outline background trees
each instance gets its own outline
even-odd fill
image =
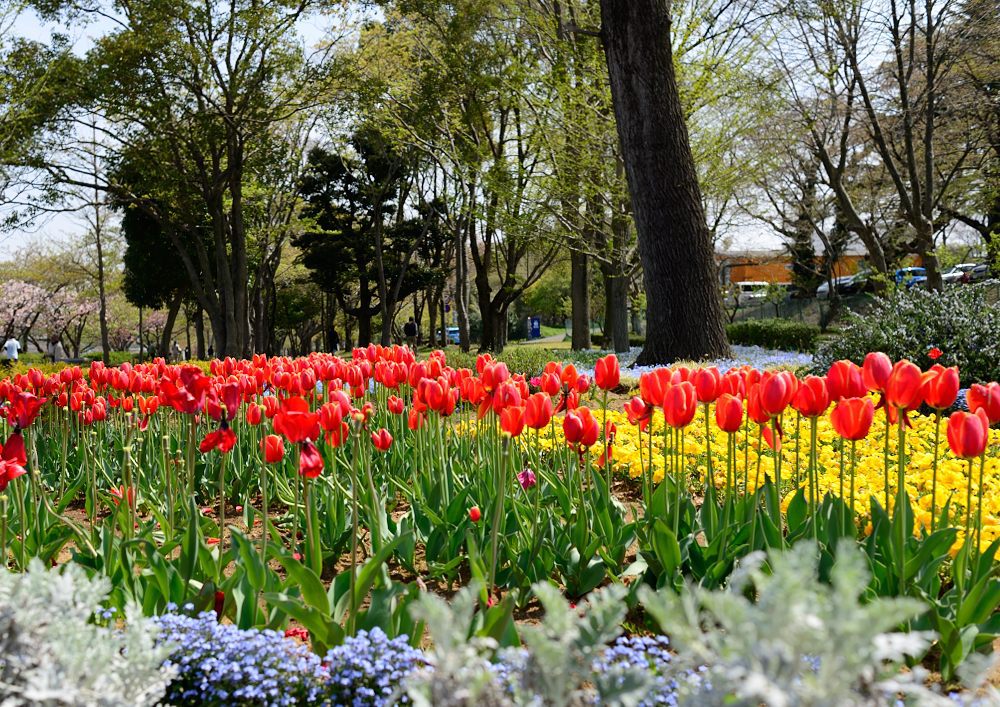
[[[937,285],[935,257],[944,243],[974,234],[990,247],[1000,224],[1000,112],[997,108],[998,24],[992,3],[975,0],[933,0],[922,5],[857,1],[766,4],[712,0],[618,2],[614,0],[389,0],[331,5],[311,0],[174,2],[166,0],[63,0],[29,4],[58,29],[86,27],[90,41],[74,44],[63,31],[46,40],[17,35],[14,9],[0,13],[0,164],[0,223],[13,230],[68,209],[91,214],[90,235],[72,262],[107,318],[131,302],[138,340],[162,352],[180,333],[196,354],[246,354],[399,339],[396,322],[414,314],[428,343],[442,343],[448,326],[457,326],[462,347],[499,351],[530,314],[543,314],[550,326],[568,321],[575,349],[597,344],[625,351],[647,317],[645,362],[721,355],[725,351],[714,259],[749,226],[793,254],[795,282],[804,293],[831,279],[843,252],[864,249],[870,267],[886,276],[911,255],[921,258]],[[95,312],[66,327],[88,341]],[[102,350],[110,354],[112,331],[119,324],[105,321]]]

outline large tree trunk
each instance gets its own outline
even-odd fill
[[[605,323],[604,328],[606,340],[604,345],[611,348],[617,353],[629,352],[628,290],[625,278],[619,274],[614,273],[614,266],[602,267],[604,277],[605,305]]]
[[[586,252],[571,250],[570,254],[571,266],[571,317],[572,327],[571,344],[573,350],[584,350],[591,348],[590,313],[590,283],[588,263],[589,259]]]
[[[176,320],[182,301],[182,295],[178,292],[171,301],[168,307],[167,318],[160,338],[159,349],[162,352],[170,352],[170,345]]]
[[[433,295],[426,297],[429,322],[429,329],[427,343],[432,349],[437,346],[437,336],[436,332],[437,320],[437,299]],[[444,327],[442,322],[442,334]]]
[[[619,138],[631,196],[647,300],[647,338],[637,364],[661,364],[683,359],[721,358],[730,354],[724,328],[713,253],[677,85],[670,42],[670,13],[668,0],[601,0],[602,33]]]
[[[196,311],[194,318],[195,331],[196,337],[196,356],[198,360],[203,360],[207,359],[206,340],[204,321],[204,313],[200,305]]]

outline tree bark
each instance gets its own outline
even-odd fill
[[[194,317],[194,321],[196,338],[196,355],[198,359],[203,361],[207,358],[206,341],[204,322],[204,313],[201,307],[199,306]]]
[[[570,254],[571,266],[571,318],[572,326],[571,343],[572,349],[577,351],[591,348],[590,311],[590,296],[589,259],[586,252],[573,250]]]
[[[713,252],[677,86],[670,41],[670,12],[667,0],[601,0],[602,34],[619,137],[630,192],[647,297],[647,338],[637,364],[666,364],[681,359],[721,358],[729,354],[718,290]]]
[[[625,278],[613,272],[613,266],[606,269],[602,268],[604,276],[605,304],[605,323],[604,328],[606,340],[604,345],[611,348],[617,353],[629,352],[628,292]]]
[[[160,339],[159,350],[163,352],[170,352],[170,345],[177,316],[179,312],[182,300],[182,295],[178,293],[174,297],[168,306],[167,317],[162,334]]]

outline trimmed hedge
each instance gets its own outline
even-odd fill
[[[821,333],[820,327],[801,322],[781,319],[756,319],[737,322],[727,325],[727,335],[731,344],[754,346],[789,351],[814,352]]]

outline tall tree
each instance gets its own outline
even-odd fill
[[[664,0],[601,0],[602,34],[621,149],[629,186],[647,297],[647,339],[637,362],[644,364],[665,363],[681,359],[718,358],[729,354],[711,244],[679,93],[671,49],[669,4]]]
[[[52,136],[48,150],[37,150],[32,163],[47,172],[50,183],[114,190],[115,185],[90,181],[62,158],[61,144],[76,129],[81,113],[98,115],[98,129],[123,152],[142,144],[149,158],[147,166],[201,201],[213,239],[208,249],[199,241],[172,241],[194,294],[210,318],[221,354],[246,355],[252,347],[250,287],[252,235],[248,231],[246,190],[272,141],[277,127],[315,105],[327,86],[335,62],[325,62],[335,44],[327,42],[319,56],[307,56],[298,35],[297,26],[314,5],[313,0],[207,2],[154,0],[139,3],[107,1],[94,4],[67,0],[34,3],[46,18],[71,23],[98,15],[113,18],[112,30],[99,37],[85,57],[66,59],[59,92],[47,91],[20,123]]]

